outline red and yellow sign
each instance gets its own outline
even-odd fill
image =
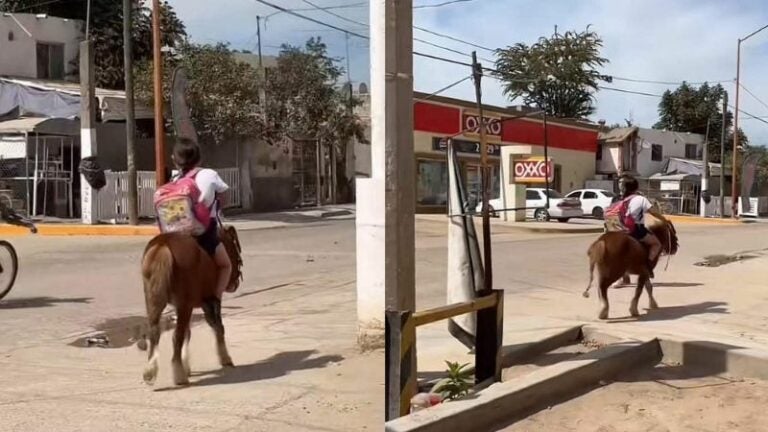
[[[462,113],[462,131],[465,136],[477,137],[479,134],[481,124],[479,115],[475,112],[468,110],[464,110]],[[502,132],[502,125],[501,118],[492,116],[485,115],[484,117],[485,130],[488,141],[498,142],[501,140]]]
[[[513,180],[516,183],[546,183],[547,176],[551,183],[554,179],[554,165],[551,158],[545,163],[545,158],[533,156],[519,159],[514,159],[512,164]]]

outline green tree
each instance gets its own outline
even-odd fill
[[[287,45],[283,46],[277,60],[277,67],[269,72],[267,79],[267,117],[271,131],[279,136],[295,138],[316,139],[336,146],[338,184],[342,187],[349,184],[346,174],[345,147],[353,137],[365,143],[364,127],[358,116],[353,113],[354,108],[360,104],[359,100],[341,91],[338,83],[345,70],[337,64],[339,60],[328,55],[326,45],[318,38],[312,38],[301,48]],[[340,195],[344,195],[345,191],[341,191]]]
[[[247,137],[262,136],[265,132],[265,124],[261,112],[259,98],[260,86],[264,84],[257,70],[244,62],[237,61],[225,44],[204,45],[181,43],[173,56],[169,55],[164,57],[163,78],[165,106],[169,106],[172,77],[175,67],[184,67],[188,77],[187,101],[191,109],[191,117],[202,144],[219,144],[228,140],[235,140]],[[150,60],[137,64],[135,73],[137,101],[148,106],[153,105],[153,62]],[[170,115],[166,114],[166,119],[170,119]]]
[[[721,85],[710,86],[707,82],[697,88],[686,83],[682,83],[675,91],[665,91],[658,106],[659,120],[653,127],[657,129],[662,129],[706,135],[708,118],[710,123],[708,142],[709,159],[714,162],[720,162],[720,145],[722,128],[726,127],[726,167],[729,163],[733,139],[733,114],[730,110],[726,110],[725,123],[723,125],[722,100],[727,94]],[[746,148],[749,142],[747,137],[740,128],[739,131],[740,143]]]
[[[595,111],[593,92],[597,90],[598,84],[604,78],[597,69],[608,63],[607,59],[600,56],[603,40],[595,33],[588,29],[582,32],[569,31],[564,34],[555,34],[549,38],[543,37],[531,46],[521,43],[496,51],[496,68],[500,79],[503,83],[503,92],[512,100],[520,97],[526,105],[537,107],[546,111],[548,115],[564,118],[585,118]]]
[[[90,37],[94,41],[96,82],[99,87],[118,89],[124,88],[123,35],[123,6],[121,0],[99,0],[91,3],[91,13]],[[48,2],[37,0],[0,0],[0,11],[24,13],[44,13],[52,16],[86,21],[86,1],[70,1]],[[132,34],[134,43],[133,48],[134,59],[138,62],[152,57],[151,11],[146,0],[132,0],[134,5]],[[161,5],[162,13],[161,17],[162,45],[177,48],[186,38],[185,27],[166,0]]]

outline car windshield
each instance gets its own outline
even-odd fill
[[[564,196],[558,192],[554,190],[548,190],[546,191],[549,198],[561,198]]]

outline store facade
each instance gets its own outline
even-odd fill
[[[417,213],[441,213],[446,211],[448,193],[447,140],[450,136],[457,150],[457,155],[461,165],[465,188],[473,207],[481,195],[481,157],[477,125],[481,123],[474,103],[457,99],[441,97],[428,97],[424,94],[414,93],[414,149],[416,161]],[[595,172],[598,127],[590,124],[548,118],[548,155],[554,163],[555,174],[552,188],[564,193],[584,186],[584,182],[594,176]],[[544,153],[544,134],[543,119],[539,117],[517,118],[535,111],[528,108],[506,108],[484,105],[484,113],[488,146],[488,159],[491,166],[492,185],[491,198],[499,197],[501,172],[500,162],[501,146],[522,145],[530,146],[532,155],[541,157]]]

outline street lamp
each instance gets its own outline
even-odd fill
[[[737,176],[737,159],[739,144],[738,122],[739,116],[740,73],[740,57],[741,43],[762,31],[768,28],[768,24],[742,38],[738,39],[737,48],[737,61],[736,88],[735,103],[734,126],[734,136],[732,156],[732,218],[738,218],[738,199]],[[724,175],[724,162],[723,165],[721,175]]]

